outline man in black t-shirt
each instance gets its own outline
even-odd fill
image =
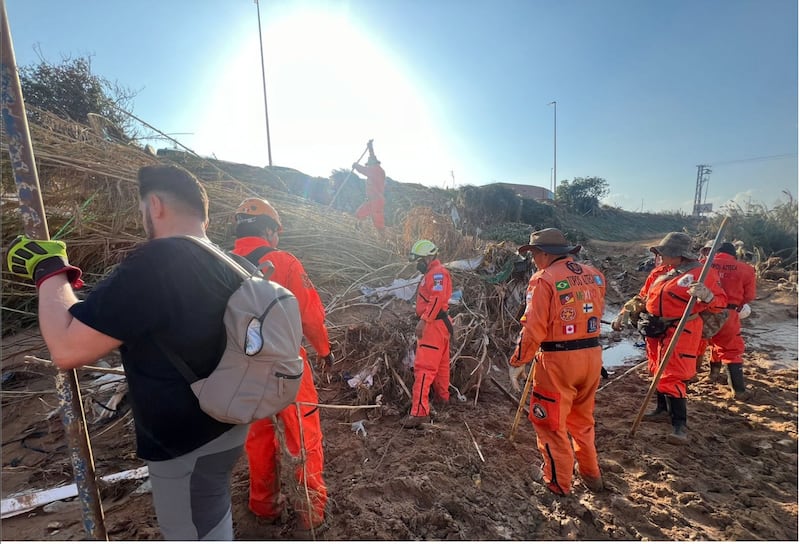
[[[39,292],[39,317],[41,332],[57,367],[69,370],[92,362],[118,347],[127,377],[136,430],[137,455],[148,462],[155,509],[165,540],[233,540],[230,483],[232,469],[242,452],[248,426],[222,423],[203,412],[189,385],[160,348],[156,339],[176,353],[203,379],[216,367],[227,341],[223,321],[227,300],[241,280],[225,265],[194,242],[178,236],[189,235],[204,238],[208,219],[208,198],[202,185],[186,170],[173,166],[146,166],[138,173],[140,208],[148,241],[136,249],[104,280],[80,303],[72,289],[80,284],[80,270],[68,264],[63,243],[20,239],[9,250],[8,260],[11,271],[36,281]]]

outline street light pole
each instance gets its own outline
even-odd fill
[[[257,7],[258,23],[262,73],[263,91],[264,100],[265,118],[269,166],[272,167],[271,145],[268,115],[267,100],[266,81],[264,59],[262,36],[259,0],[254,0]]]
[[[557,182],[557,102],[553,101],[547,105],[552,105],[554,106],[553,139],[553,185],[552,189],[555,197],[556,186]]]

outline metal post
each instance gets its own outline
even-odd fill
[[[0,0],[2,8],[2,19],[0,53],[2,76],[2,119],[8,142],[9,154],[20,205],[20,209],[25,234],[32,239],[49,239],[49,233],[41,195],[38,177],[22,95],[4,0]],[[78,383],[76,370],[57,372],[55,385],[81,506],[84,528],[88,537],[97,540],[107,540],[100,497],[95,476],[94,465]]]
[[[553,105],[554,107],[553,140],[553,193],[555,197],[556,186],[557,184],[557,102],[553,101],[547,105]]]
[[[263,92],[264,100],[265,118],[269,166],[272,166],[271,146],[269,124],[268,116],[267,97],[266,83],[265,68],[263,47],[260,12],[259,0],[254,0],[257,7],[258,24],[262,74]]]

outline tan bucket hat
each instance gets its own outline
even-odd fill
[[[518,253],[522,254],[536,248],[546,253],[556,255],[576,254],[581,250],[581,245],[571,245],[564,235],[559,229],[553,228],[548,228],[542,230],[531,232],[529,244],[519,247]]]
[[[693,260],[698,257],[693,253],[692,248],[693,243],[691,238],[688,234],[681,232],[670,232],[664,237],[658,245],[649,248],[651,252],[669,257],[683,257],[687,259]]]

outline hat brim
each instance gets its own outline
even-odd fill
[[[663,246],[652,246],[648,249],[654,254],[659,255],[670,257],[682,257],[691,260],[696,260],[697,256],[691,253],[685,254],[686,253],[681,253],[677,255],[671,255],[663,253]]]
[[[546,253],[556,255],[576,254],[580,251],[582,247],[581,245],[569,246],[538,245],[537,245],[524,245],[518,248],[518,253],[521,254],[532,251],[535,247]]]

